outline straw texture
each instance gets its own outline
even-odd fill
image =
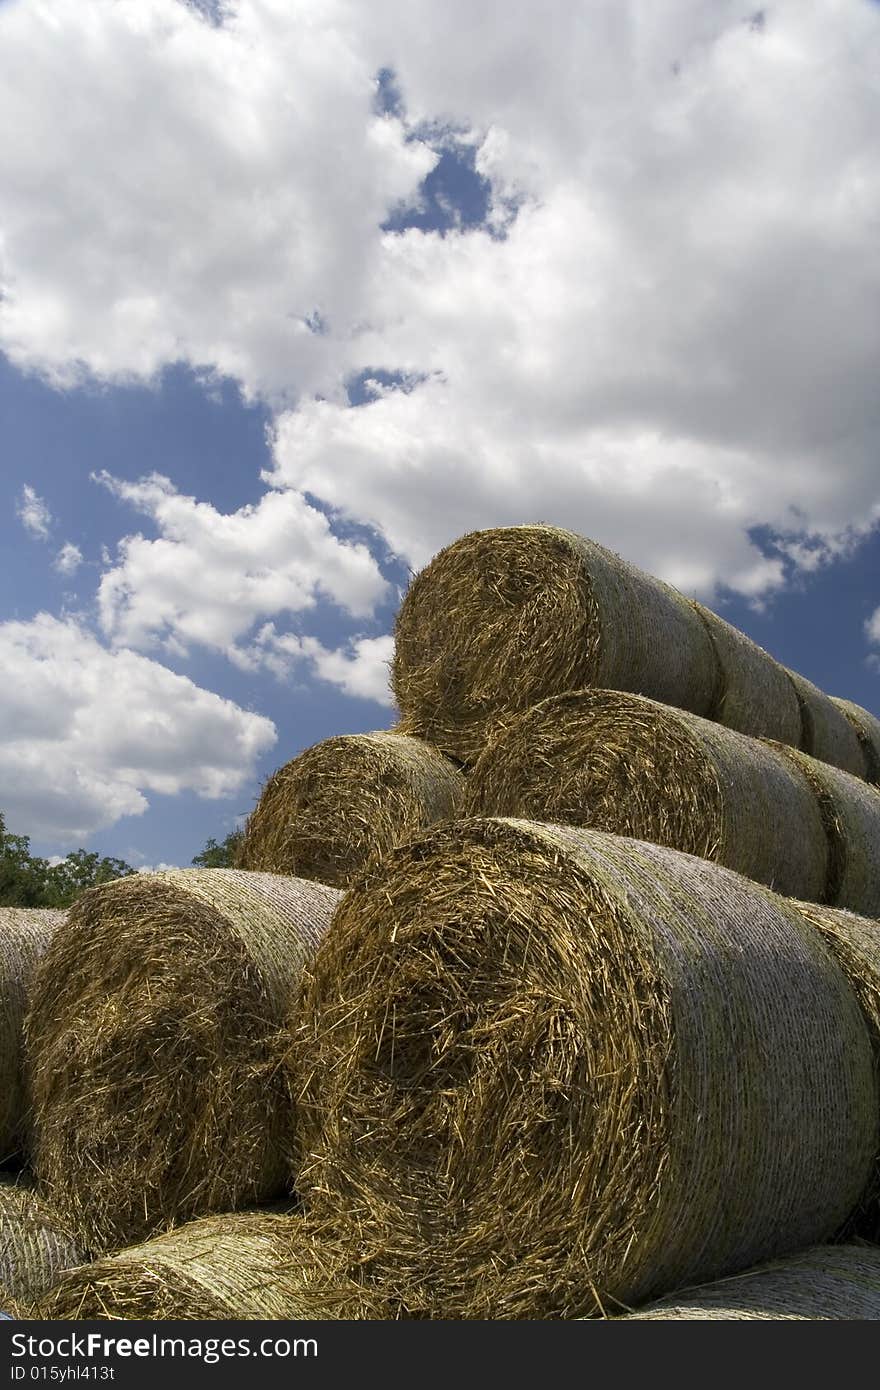
[[[875,784],[880,783],[880,720],[869,711],[850,701],[837,697],[831,697],[832,702],[846,717],[854,729],[862,751],[866,773],[866,780]]]
[[[780,752],[781,745],[771,746],[696,716],[639,696],[617,691],[587,690],[549,698],[511,721],[492,738],[469,776],[463,812],[474,815],[513,816],[585,826],[659,843],[718,862],[787,894],[812,899],[824,898],[828,879],[829,851],[823,820],[809,781]],[[853,784],[873,797],[877,794],[860,783]]]
[[[247,823],[238,858],[239,867],[295,875],[344,888],[372,857],[378,856],[412,832],[454,814],[463,790],[464,777],[452,762],[422,740],[389,730],[357,735],[344,735],[323,741],[287,763],[269,779]]]
[[[369,1295],[349,1272],[345,1257],[329,1234],[298,1216],[254,1210],[203,1218],[66,1275],[38,1305],[41,1318],[71,1320],[218,1320],[304,1320],[381,1318],[391,1316],[384,1304]]]
[[[13,1312],[3,1302],[3,1289],[21,1306],[28,1304],[50,1288],[62,1271],[83,1261],[86,1255],[57,1214],[29,1186],[22,1182],[0,1180],[0,1308]]]
[[[288,1015],[302,969],[312,957],[340,895],[336,890],[298,879],[233,870],[173,870],[119,880],[87,892],[71,909],[66,927],[44,956],[27,1025],[34,1101],[36,1168],[42,1189],[95,1252],[130,1243],[200,1214],[258,1202],[284,1189],[288,1178],[279,1143],[290,1122],[290,1101],[280,1070],[281,1028]]]
[[[729,728],[749,735],[770,737],[799,748],[802,738],[802,721],[799,701],[789,674],[769,654],[740,631],[694,600],[693,605],[705,624],[716,655],[721,674],[720,685],[713,708],[708,712],[712,718]]]
[[[785,900],[714,864],[661,847],[571,827],[472,819],[438,826],[392,852],[344,897],[305,981],[288,1063],[300,1110],[295,1142],[301,1191],[313,1211],[327,1213],[359,1248],[377,1288],[387,1280],[413,1315],[508,1318],[603,1315],[694,1280],[713,1278],[827,1238],[841,1226],[865,1189],[878,1143],[878,1099],[869,1034],[852,991],[817,933],[808,930]]]
[[[64,912],[39,909],[0,907],[0,1162],[7,1162],[27,1147],[25,1080],[23,1065],[23,1024],[36,967],[54,932],[64,920]]]
[[[802,724],[800,749],[815,758],[840,768],[863,779],[867,773],[864,754],[856,731],[844,712],[826,695],[807,679],[795,672],[784,667],[793,685],[800,705]]]
[[[791,764],[799,769],[811,787],[824,822],[829,846],[828,881],[822,898],[828,903],[870,916],[880,916],[880,790],[838,769],[778,743],[772,746]],[[814,895],[800,892],[801,897],[808,898]]]
[[[462,762],[469,763],[478,755],[494,722],[509,713],[523,710],[549,695],[591,685],[637,690],[661,700],[706,714],[713,708],[719,682],[718,664],[707,630],[690,601],[595,543],[564,530],[542,524],[473,532],[441,551],[411,584],[397,616],[391,686],[409,728]]]
[[[631,1315],[630,1320],[688,1319],[870,1320],[880,1320],[880,1249],[862,1245],[820,1246],[792,1258],[699,1288],[687,1290]]]

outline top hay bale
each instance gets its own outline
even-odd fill
[[[880,721],[866,709],[850,701],[837,697],[831,697],[832,702],[847,718],[854,729],[862,751],[866,769],[866,779],[872,783],[880,783]]]
[[[880,1320],[880,1250],[861,1245],[820,1246],[783,1261],[728,1278],[721,1282],[680,1292],[634,1314],[628,1319],[657,1320],[758,1320],[777,1319],[800,1320]]]
[[[240,868],[294,875],[345,888],[369,860],[423,827],[454,814],[465,782],[455,765],[425,741],[389,730],[358,735],[344,735],[324,740],[287,763],[270,778],[246,826],[236,862]]]
[[[716,865],[661,847],[580,829],[519,821],[469,819],[437,826],[390,852],[345,895],[305,981],[288,1062],[298,1103],[298,1188],[311,1210],[336,1221],[358,1248],[377,1289],[387,1281],[411,1314],[439,1317],[514,1318],[605,1314],[698,1279],[712,1278],[831,1237],[854,1209],[871,1176],[880,1116],[869,1034],[854,995],[826,947],[785,900]]]
[[[94,1253],[129,1243],[205,1212],[228,1210],[272,1198],[290,1185],[281,1142],[290,1126],[290,1098],[281,1075],[282,1029],[291,1010],[302,970],[314,952],[340,896],[335,889],[293,878],[225,869],[192,869],[131,876],[90,890],[71,908],[65,932],[57,934],[43,960],[26,1026],[34,1109],[34,1167],[41,1189]]]
[[[468,765],[478,756],[493,725],[551,695],[592,686],[632,691],[724,723],[740,732],[774,738],[807,749],[798,694],[784,669],[750,639],[701,606],[597,544],[568,531],[545,525],[526,525],[472,532],[441,551],[412,582],[397,616],[391,684],[408,728]],[[844,716],[831,705],[831,721],[838,720],[846,767],[850,767],[852,733]],[[830,733],[822,748],[835,752]]]
[[[64,920],[64,912],[54,910],[0,907],[0,1163],[7,1163],[27,1147],[27,1129],[23,1045],[23,1026],[33,980],[39,960],[47,948],[54,932]]]

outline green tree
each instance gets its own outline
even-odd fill
[[[237,852],[243,838],[243,830],[236,830],[229,833],[223,841],[219,843],[214,837],[209,838],[203,850],[192,859],[192,865],[206,868],[225,867],[235,867]]]
[[[51,865],[48,860],[31,854],[29,837],[14,834],[7,830],[4,814],[0,812],[0,905],[6,906],[63,908],[69,906],[88,888],[136,872],[125,861],[80,849],[72,852],[56,865]]]

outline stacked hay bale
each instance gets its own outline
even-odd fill
[[[862,777],[868,772],[861,743],[849,716],[808,681],[780,666],[762,649],[717,616],[593,542],[557,527],[528,525],[473,532],[441,551],[411,584],[398,615],[391,684],[408,727],[466,765],[475,761],[496,724],[550,696],[593,686],[634,692],[722,723],[740,732],[777,739]]]
[[[332,1232],[298,1216],[270,1210],[253,1210],[207,1217],[186,1224],[156,1238],[64,1275],[36,1306],[41,1318],[66,1320],[113,1319],[160,1320],[307,1320],[385,1318],[392,1315],[389,1309],[358,1282],[351,1270],[350,1252],[340,1249]]]
[[[23,1026],[37,966],[53,935],[64,919],[64,912],[39,909],[0,907],[0,1163],[7,1164],[21,1156],[28,1143],[23,1047]]]
[[[592,689],[551,697],[508,721],[489,742],[469,775],[463,811],[472,815],[515,816],[587,826],[660,843],[713,860],[796,898],[825,902],[880,917],[880,789],[777,741],[754,739],[697,716],[633,694]]]
[[[0,1180],[0,1309],[12,1312],[3,1300],[8,1295],[20,1309],[29,1306],[55,1283],[61,1272],[84,1261],[86,1257],[84,1250],[56,1212],[34,1192],[26,1180]]]
[[[283,876],[219,869],[170,871],[121,879],[89,891],[71,908],[65,930],[52,941],[38,971],[27,1029],[35,1124],[35,1168],[41,1190],[94,1252],[137,1241],[202,1213],[252,1205],[287,1190],[289,1177],[282,1150],[291,1104],[282,1073],[283,1033],[302,971],[315,952],[341,894],[332,888]]]
[[[485,1318],[605,1315],[695,1280],[716,1277],[833,1236],[869,1185],[879,1143],[880,1103],[868,1029],[852,990],[817,932],[807,930],[792,904],[726,869],[663,847],[565,826],[473,818],[438,826],[388,854],[347,893],[305,979],[287,1065],[300,1105],[294,1143],[301,1192],[359,1248],[376,1288],[394,1287],[411,1315]]]
[[[655,1320],[755,1320],[778,1319],[805,1320],[880,1320],[880,1251],[860,1244],[813,1248],[795,1257],[700,1288],[686,1290],[634,1314],[628,1319]]]
[[[296,875],[342,888],[348,885],[367,863],[413,832],[455,813],[463,791],[463,778],[456,765],[424,741],[397,731],[379,731],[360,735],[342,735],[317,744],[283,766],[269,780],[246,826],[237,861],[239,868]]]

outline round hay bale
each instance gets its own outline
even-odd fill
[[[880,790],[845,772],[779,743],[772,743],[780,756],[801,771],[811,787],[824,822],[829,848],[828,879],[823,898],[828,903],[870,916],[880,916]],[[814,895],[801,893],[796,895],[806,899]]]
[[[790,1258],[705,1286],[680,1292],[632,1315],[627,1320],[715,1319],[744,1320],[786,1319],[791,1320],[880,1320],[880,1249],[857,1245],[821,1246]]]
[[[727,727],[745,734],[773,738],[797,747],[801,745],[802,725],[799,701],[787,671],[762,648],[737,629],[701,604],[691,601],[705,624],[716,655],[721,673],[721,683],[713,708],[708,712],[713,719]]]
[[[509,713],[524,710],[547,696],[592,685],[633,690],[700,713],[709,713],[715,700],[719,677],[718,662],[704,624],[687,598],[600,546],[571,532],[546,525],[526,525],[472,532],[441,551],[411,583],[397,616],[391,680],[396,700],[411,730],[467,765],[479,754],[492,724]]]
[[[50,1287],[63,1270],[82,1263],[87,1256],[57,1213],[26,1184],[9,1180],[0,1182],[0,1286],[21,1305],[29,1304]],[[0,1308],[11,1311],[0,1297]]]
[[[848,700],[837,697],[830,697],[832,702],[846,717],[854,729],[861,748],[865,767],[866,780],[873,784],[880,783],[880,720],[866,709]]]
[[[0,1162],[6,1163],[28,1148],[23,1044],[23,1025],[36,967],[54,932],[64,920],[65,913],[54,910],[0,907]]]
[[[294,1137],[301,1193],[312,1211],[329,1215],[363,1254],[378,1288],[387,1279],[411,1316],[521,1318],[604,1314],[698,1279],[713,1278],[830,1237],[847,1217],[865,1188],[878,1141],[878,1098],[869,1037],[855,997],[828,951],[785,900],[716,865],[662,847],[569,827],[476,818],[438,826],[392,851],[347,893],[307,975],[288,1060],[300,1121]]]
[[[857,733],[846,714],[826,695],[811,682],[795,672],[783,667],[793,684],[800,705],[802,724],[802,735],[799,746],[802,751],[819,760],[840,768],[860,778],[864,778],[867,772],[864,756]]]
[[[388,730],[358,735],[345,735],[324,740],[287,763],[268,780],[258,803],[248,819],[237,860],[240,868],[290,874],[340,887],[346,887],[367,862],[410,834],[436,821],[453,816],[463,791],[464,777],[454,764],[425,741]]]
[[[25,1319],[36,1316],[30,1305],[23,1303],[12,1295],[7,1289],[0,1285],[0,1318],[12,1320]]]
[[[203,1218],[65,1275],[39,1304],[39,1317],[58,1320],[269,1320],[378,1319],[392,1316],[386,1305],[364,1288],[349,1267],[353,1258],[341,1251],[330,1233],[299,1216],[254,1210]]]
[[[773,747],[686,712],[620,691],[586,690],[549,698],[498,730],[469,774],[463,813],[484,816],[509,816],[587,826],[665,845],[723,864],[784,893],[803,898],[823,898],[826,887],[829,855],[823,820],[805,777]]]
[[[57,936],[44,957],[27,1026],[35,1121],[35,1167],[41,1188],[95,1252],[133,1242],[202,1213],[253,1204],[284,1190],[289,1180],[280,1143],[291,1122],[290,1103],[280,1066],[281,1035],[304,965],[311,959],[340,895],[336,890],[299,879],[227,869],[193,869],[132,876],[89,891],[70,909],[67,930]]]

